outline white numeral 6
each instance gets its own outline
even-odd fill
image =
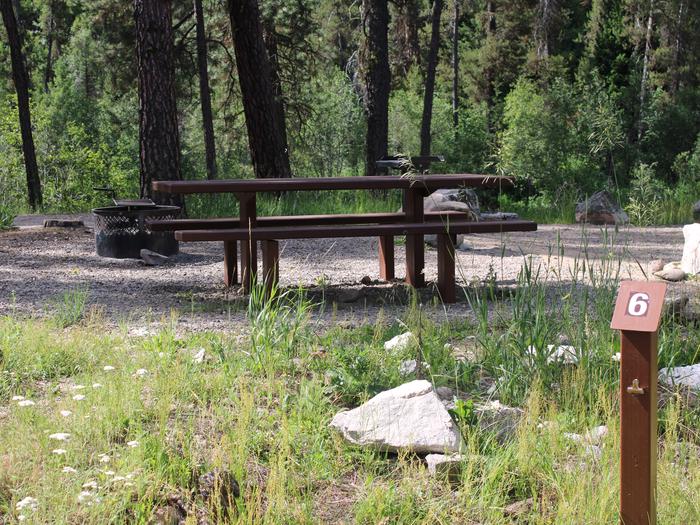
[[[649,305],[649,294],[641,292],[637,292],[632,294],[628,304],[627,313],[632,316],[643,316],[647,313]]]

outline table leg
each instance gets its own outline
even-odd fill
[[[395,275],[394,250],[394,236],[379,236],[379,253],[380,275],[380,279],[387,281],[394,279]]]
[[[411,234],[406,236],[406,282],[416,288],[425,287],[424,272],[424,235]],[[423,192],[422,188],[410,188],[404,191],[404,211],[407,222],[424,222]]]
[[[224,267],[225,273],[224,278],[226,287],[229,287],[237,283],[237,241],[224,241]]]
[[[246,241],[241,241],[241,277],[243,286],[245,293],[250,293],[254,281],[257,273],[257,243],[251,239]],[[237,196],[239,200],[240,210],[239,214],[240,220],[240,227],[245,228],[249,228],[254,227],[257,219],[256,208],[256,193],[239,193]]]
[[[438,270],[438,289],[443,303],[448,304],[456,302],[455,269],[455,246],[453,240],[454,235],[446,234],[437,234]]]
[[[263,275],[266,299],[270,299],[273,288],[277,285],[279,278],[279,242],[275,240],[267,240],[261,241],[263,264]]]

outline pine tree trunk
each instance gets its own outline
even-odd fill
[[[263,22],[263,36],[270,61],[274,98],[274,102],[276,115],[281,128],[282,140],[285,151],[288,151],[288,141],[286,123],[286,118],[281,79],[279,74],[280,66],[278,55],[278,40],[275,31],[274,25]]]
[[[453,76],[452,81],[452,97],[453,125],[456,130],[459,124],[459,46],[459,0],[454,0],[453,28],[452,39],[452,72]]]
[[[440,21],[443,5],[443,0],[434,0],[433,4],[431,37],[426,75],[422,117],[420,137],[420,155],[425,156],[430,155],[431,143],[431,130],[432,114],[436,71],[440,42]]]
[[[285,142],[286,133],[284,123],[280,120],[276,101],[272,67],[265,45],[261,20],[257,0],[229,0],[228,5],[238,73],[242,96],[252,162],[257,178],[282,177],[292,177],[288,153]]]
[[[365,37],[362,41],[360,54],[362,75],[364,80],[364,106],[367,119],[367,124],[365,158],[365,173],[369,176],[378,174],[375,162],[388,154],[388,113],[391,77],[388,54],[388,36],[389,14],[387,0],[362,0],[362,26]]]
[[[140,175],[141,197],[152,197],[157,203],[181,205],[183,200],[179,195],[154,193],[150,184],[156,180],[181,180],[180,151],[174,71],[173,48],[172,13],[171,0],[135,0],[136,40],[140,129]]]
[[[49,11],[46,30],[47,46],[46,64],[44,74],[44,91],[48,92],[49,88],[49,84],[53,77],[53,66],[52,62],[53,58],[54,29],[55,23],[53,6],[53,2],[48,2],[47,8]]]
[[[194,0],[194,8],[196,20],[196,40],[200,98],[205,149],[206,165],[207,175],[208,179],[215,179],[217,175],[215,142],[208,72],[207,59],[207,49],[206,38],[202,0]]]
[[[42,204],[42,197],[41,184],[39,176],[32,130],[29,101],[29,82],[22,50],[22,41],[15,12],[12,5],[11,0],[0,0],[0,9],[8,38],[11,57],[13,79],[17,95],[19,120],[28,191],[28,199],[30,207],[34,210]]]
[[[402,75],[407,75],[411,66],[420,64],[420,50],[418,32],[419,18],[420,20],[418,0],[402,0],[395,3],[398,11],[396,20],[394,23],[394,37],[395,47],[398,55],[395,59],[395,63]]]
[[[641,141],[644,129],[644,112],[646,101],[646,95],[648,76],[648,68],[651,52],[651,43],[653,23],[654,0],[649,0],[649,8],[645,38],[645,43],[643,59],[642,74],[640,83],[639,102],[638,134],[637,139]]]

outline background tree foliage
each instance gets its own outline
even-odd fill
[[[651,189],[660,198],[682,204],[698,198],[700,183],[700,3],[683,0],[446,0],[441,21],[431,127],[431,150],[448,158],[439,171],[492,172],[530,179],[534,185],[520,195],[532,206],[551,207],[603,188],[611,189],[626,203]],[[133,3],[110,0],[20,0],[16,5],[29,78],[37,160],[46,209],[79,210],[103,202],[91,187],[110,184],[122,195],[137,196],[139,164],[137,79]],[[333,0],[259,0],[265,42],[285,118],[291,170],[295,176],[361,175],[365,172],[366,124],[361,50],[365,39],[360,2]],[[391,76],[387,153],[418,154],[431,30],[432,0],[396,0],[389,3],[388,51]],[[253,176],[227,7],[225,0],[203,0],[218,177]],[[174,53],[183,178],[206,178],[207,172],[200,100],[195,19],[191,2],[173,4]],[[26,186],[7,34],[0,32],[0,207],[15,212],[25,210]],[[458,39],[457,128],[452,117],[452,29],[456,21]]]

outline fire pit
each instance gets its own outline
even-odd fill
[[[147,249],[168,256],[178,253],[179,246],[173,232],[153,232],[147,226],[146,221],[152,219],[166,220],[179,218],[180,208],[176,206],[157,205],[149,199],[127,200],[119,200],[113,198],[114,206],[96,208],[92,210],[95,217],[95,241],[97,254],[102,257],[117,258],[140,258],[140,249]],[[95,188],[101,191],[111,191],[105,188]]]

